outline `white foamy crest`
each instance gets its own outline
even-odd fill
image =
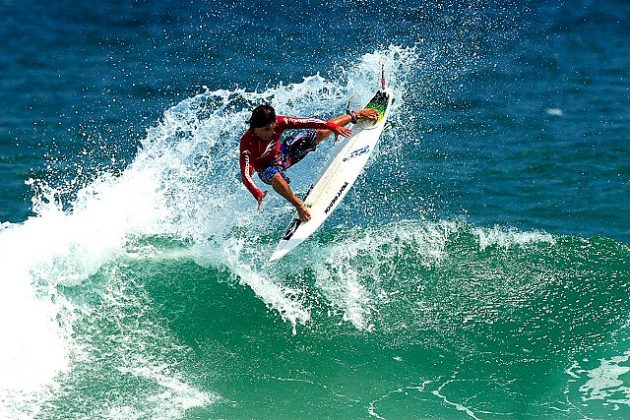
[[[76,283],[95,273],[101,265],[121,251],[128,233],[145,229],[148,221],[159,217],[159,208],[155,202],[156,195],[151,193],[151,179],[141,174],[130,172],[117,179],[103,177],[78,193],[71,212],[64,212],[56,197],[56,192],[42,184],[30,181],[35,190],[33,210],[38,214],[21,224],[6,226],[0,233],[0,254],[4,258],[0,267],[0,317],[3,334],[3,344],[0,348],[0,391],[6,395],[26,394],[25,399],[37,400],[39,393],[44,392],[46,386],[53,386],[55,375],[68,369],[70,356],[75,346],[71,336],[72,323],[78,309],[56,290],[59,285]],[[1,411],[10,412],[31,410],[11,403],[16,398],[2,398],[3,403],[12,405],[0,407]]]
[[[362,330],[370,330],[374,327],[370,323],[370,297],[369,293],[361,283],[361,276],[358,270],[354,269],[348,260],[348,256],[344,255],[343,251],[339,250],[339,252],[327,259],[325,264],[318,264],[316,267],[317,279],[316,284],[328,299],[334,306],[342,311],[343,320],[349,322],[356,328]]]
[[[534,231],[528,232],[519,231],[513,228],[507,228],[496,226],[492,228],[477,228],[473,229],[473,233],[478,236],[480,250],[484,250],[490,246],[496,246],[502,249],[507,249],[513,245],[521,246],[536,243],[543,243],[555,244],[553,236],[547,233]]]
[[[341,241],[326,248],[321,258],[316,258],[315,265],[318,286],[334,307],[339,308],[343,314],[343,319],[350,322],[358,329],[372,330],[371,316],[376,310],[377,304],[382,304],[391,291],[384,290],[391,287],[391,279],[387,275],[392,272],[398,261],[403,258],[412,258],[428,268],[439,265],[446,255],[446,245],[450,237],[457,232],[458,226],[455,222],[442,221],[438,223],[422,222],[408,222],[351,231]]]
[[[256,270],[250,259],[250,264],[245,263],[249,258],[254,258],[251,253],[244,250],[246,241],[242,239],[229,239],[219,249],[211,244],[200,244],[195,251],[195,260],[201,265],[210,265],[220,268],[225,267],[238,278],[240,283],[248,286],[264,301],[267,306],[277,311],[283,319],[291,323],[295,335],[297,324],[304,324],[310,320],[310,312],[300,303],[299,298],[302,294],[300,290],[283,285],[281,281],[268,272]]]

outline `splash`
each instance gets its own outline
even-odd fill
[[[413,50],[393,46],[362,57],[358,64],[339,69],[335,78],[327,79],[318,74],[304,78],[301,83],[283,84],[256,93],[240,89],[207,91],[183,101],[165,112],[161,121],[149,130],[134,161],[119,175],[103,173],[78,192],[71,203],[61,203],[61,189],[53,189],[40,180],[31,180],[34,216],[19,224],[3,224],[0,230],[0,254],[3,258],[0,270],[0,316],[3,330],[0,372],[0,416],[15,417],[25,413],[35,414],[43,402],[55,395],[56,377],[72,370],[72,361],[87,357],[72,332],[78,319],[90,316],[90,305],[73,302],[61,290],[80,284],[126,253],[130,238],[146,236],[165,236],[192,242],[198,249],[198,262],[228,269],[294,327],[310,320],[308,310],[300,300],[300,290],[284,284],[282,278],[261,269],[266,256],[265,234],[276,229],[276,218],[286,216],[287,209],[278,205],[279,199],[269,200],[266,218],[255,214],[253,201],[239,183],[237,160],[238,141],[251,107],[262,102],[271,102],[280,112],[293,115],[329,117],[343,112],[346,99],[352,95],[363,103],[370,98],[377,73],[374,63],[382,59],[389,70],[390,84],[397,96],[402,97],[406,68],[417,58]],[[297,176],[297,186],[305,180]]]
[[[509,228],[475,228],[461,220],[452,221],[446,220],[435,222],[422,220],[399,222],[362,228],[340,229],[335,234],[335,238],[324,243],[307,244],[304,251],[298,253],[300,259],[306,258],[315,272],[315,282],[318,290],[327,300],[334,316],[338,316],[360,330],[373,331],[379,322],[384,329],[383,321],[394,315],[394,319],[400,319],[401,315],[391,313],[408,307],[414,311],[423,306],[423,295],[429,287],[433,287],[438,273],[448,273],[447,284],[438,287],[451,288],[454,282],[463,282],[459,286],[464,294],[477,297],[485,287],[489,289],[483,301],[496,294],[496,299],[510,300],[514,303],[521,302],[538,287],[544,287],[545,278],[538,280],[535,271],[524,270],[517,275],[518,267],[505,266],[505,262],[512,255],[541,252],[544,246],[555,244],[554,236],[539,232],[522,232]],[[465,267],[480,265],[482,260],[484,268],[468,274]],[[439,307],[424,307],[425,311],[441,311]],[[468,322],[481,314],[470,315]],[[490,247],[497,247],[488,254]],[[431,319],[420,319],[425,323]]]

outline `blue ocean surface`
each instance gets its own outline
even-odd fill
[[[630,33],[628,1],[516,1],[378,2],[370,0],[301,2],[127,1],[89,3],[0,0],[0,419],[209,419],[630,418]],[[278,263],[267,261],[294,212],[291,206],[271,191],[261,213],[239,178],[238,145],[253,106],[269,102],[283,115],[329,118],[344,113],[349,97],[355,109],[366,104],[378,87],[381,61],[395,100],[390,116],[392,124],[347,197],[317,233]],[[329,141],[288,171],[294,191],[304,195],[333,151]]]

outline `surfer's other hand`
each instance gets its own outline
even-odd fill
[[[311,218],[310,212],[308,210],[304,205],[302,202],[300,205],[296,205],[296,207],[300,221],[302,222],[306,222],[310,220]]]
[[[336,136],[340,135],[344,137],[349,137],[352,135],[352,131],[349,129],[345,127],[341,126],[337,126],[334,131],[335,135]]]
[[[380,115],[377,109],[366,108],[358,111],[356,111],[356,114],[357,118],[371,120],[375,122],[379,120],[378,119]]]
[[[259,212],[263,210],[262,209],[263,202],[265,198],[268,193],[268,190],[265,190],[262,194],[258,200],[258,207],[257,209]]]

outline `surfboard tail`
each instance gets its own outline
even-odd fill
[[[270,261],[274,261],[278,260],[282,258],[299,245],[303,240],[282,240],[275,250],[270,258]]]
[[[270,260],[271,262],[276,261],[282,258],[291,251],[289,250],[291,249],[281,249],[274,251],[274,252],[270,258]]]

